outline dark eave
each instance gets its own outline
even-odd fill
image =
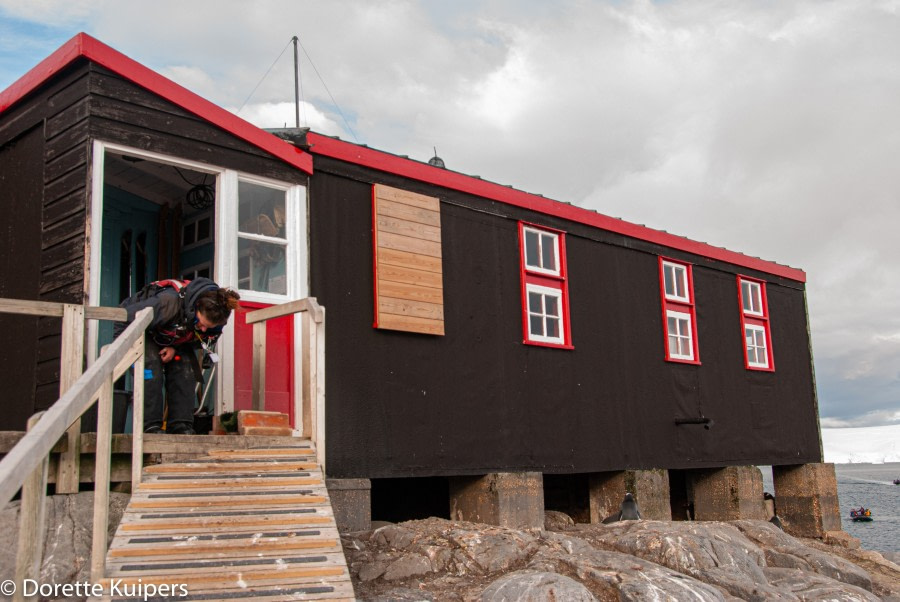
[[[799,282],[806,282],[806,273],[802,270],[765,260],[614,218],[586,209],[461,173],[316,133],[310,131],[306,136],[306,147],[310,153],[333,158],[396,175],[478,196],[548,215],[591,226],[674,249]]]
[[[22,100],[49,79],[79,58],[85,58],[117,74],[218,127],[308,174],[312,174],[312,157],[300,149],[272,135],[201,97],[84,33],[79,33],[5,90],[0,93],[0,114]]]

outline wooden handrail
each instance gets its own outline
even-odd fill
[[[324,318],[324,313],[323,309],[317,302],[316,298],[309,297],[277,305],[275,305],[249,312],[245,315],[245,320],[247,324],[252,324],[301,312],[309,312],[313,317],[316,323],[321,323]]]
[[[5,506],[21,487],[23,504],[36,507],[21,511],[20,533],[15,575],[21,584],[26,578],[37,579],[42,546],[34,544],[41,540],[46,492],[48,455],[61,437],[78,424],[83,413],[88,410],[99,395],[95,465],[91,568],[91,579],[95,584],[105,575],[108,520],[112,430],[111,426],[113,381],[133,366],[136,383],[142,382],[144,359],[144,333],[153,318],[153,309],[147,308],[139,312],[132,323],[100,356],[98,360],[68,388],[51,408],[30,420],[28,433],[0,460],[0,507]],[[80,339],[83,335],[83,317],[93,315],[107,315],[116,320],[124,319],[123,310],[116,308],[86,308],[64,304],[15,301],[4,299],[0,301],[0,312],[33,315],[61,315],[66,328],[66,316],[81,315],[79,334],[63,333],[63,338],[74,336]],[[132,486],[137,487],[140,482],[143,437],[142,428],[132,437]],[[76,358],[67,357],[64,344],[63,365],[81,363],[80,350]],[[135,388],[135,404],[143,403],[142,386]],[[14,596],[14,600],[23,600],[21,587]],[[143,414],[135,407],[136,420]],[[69,438],[67,448],[76,447]],[[113,311],[94,312],[95,309],[108,309]]]
[[[9,313],[53,317],[63,317],[65,303],[34,301],[25,301],[13,299],[0,298],[0,313]],[[86,306],[85,311],[85,319],[116,321],[123,322],[127,320],[127,312],[124,308],[112,307]]]
[[[314,296],[256,310],[245,314],[245,323],[253,325],[252,374],[252,409],[263,410],[265,401],[266,331],[266,321],[302,312],[305,316],[302,328],[302,377],[301,422],[303,435],[309,437],[316,445],[317,461],[325,473],[325,351],[325,308],[319,305]]]
[[[120,376],[114,374],[117,366],[135,344],[143,341],[144,331],[152,320],[152,310],[146,309],[140,312],[130,326],[111,344],[109,348],[76,382],[62,397],[46,411],[41,420],[0,461],[0,507],[9,502],[21,486],[25,479],[47,456],[71,424],[89,409],[105,381]]]

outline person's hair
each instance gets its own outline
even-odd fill
[[[200,295],[195,306],[195,311],[202,312],[206,319],[218,325],[224,325],[228,320],[232,310],[236,310],[240,308],[239,295],[236,291],[226,288],[220,288],[213,291],[208,291]]]

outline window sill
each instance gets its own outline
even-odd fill
[[[573,350],[574,346],[570,344],[564,344],[536,341],[526,340],[523,340],[523,344],[533,346],[542,347],[546,347],[560,349],[564,349]]]

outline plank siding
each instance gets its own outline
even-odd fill
[[[307,175],[269,155],[257,147],[235,137],[101,67],[92,64],[91,91],[91,133],[93,137],[146,150],[189,159],[296,184],[307,184]]]
[[[310,188],[311,292],[329,311],[327,457],[333,478],[395,478],[534,471],[552,474],[615,471],[624,467],[697,469],[715,466],[820,462],[803,285],[766,274],[777,372],[751,375],[744,367],[733,265],[686,254],[683,259],[692,263],[703,366],[677,365],[664,360],[658,256],[672,256],[671,249],[442,188],[317,156]],[[373,312],[360,301],[376,286],[370,252],[377,247],[380,268],[385,268],[386,250],[376,246],[372,208],[373,182],[440,198],[442,259],[428,258],[442,267],[444,337],[415,336],[370,328]],[[565,231],[574,350],[553,349],[523,344],[518,220]],[[379,316],[379,323],[404,328],[423,318],[412,312]],[[676,418],[697,416],[701,410],[716,421],[713,429],[675,423]]]
[[[0,298],[37,299],[40,264],[40,230],[42,179],[40,162],[33,159],[41,155],[43,148],[43,132],[39,122],[14,139],[0,143],[0,189],[4,190],[0,198],[0,213],[4,217],[0,221]],[[23,430],[27,420],[34,410],[33,402],[35,385],[38,321],[37,317],[7,314],[0,314],[0,330],[3,334],[3,343],[0,347],[0,375],[3,379],[4,399],[8,400],[0,409],[0,430],[18,429]]]
[[[373,204],[375,243],[376,296],[375,307],[377,328],[437,335],[444,335],[443,289],[440,214],[439,199],[376,184],[373,188]]]

